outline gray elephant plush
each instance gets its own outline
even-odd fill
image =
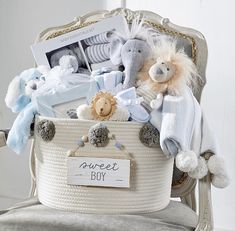
[[[125,72],[125,79],[123,84],[123,88],[126,89],[135,85],[136,77],[137,73],[143,65],[145,60],[151,55],[151,48],[152,44],[150,40],[151,36],[149,36],[148,32],[148,28],[144,27],[143,24],[144,20],[139,20],[139,16],[135,19],[134,19],[127,35],[123,36],[116,34],[112,35],[110,49],[110,59],[113,64],[118,65],[123,65],[125,69],[124,74]]]

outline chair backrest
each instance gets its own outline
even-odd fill
[[[204,86],[206,82],[206,78],[205,74],[207,61],[207,45],[204,36],[199,32],[193,29],[182,27],[174,24],[170,22],[168,18],[163,18],[155,13],[147,11],[132,11],[128,9],[119,8],[111,11],[98,11],[92,12],[82,16],[77,17],[69,24],[56,27],[49,28],[41,32],[37,37],[36,42],[47,40],[72,31],[86,26],[101,20],[108,17],[121,14],[126,18],[130,24],[134,18],[140,15],[145,17],[145,23],[154,29],[165,35],[171,36],[177,39],[177,44],[185,49],[186,53],[190,56],[196,65],[199,73],[200,77],[196,83],[196,87],[194,88],[198,90],[193,92],[198,101],[200,101],[202,91]],[[172,197],[179,197],[184,198],[188,195],[194,192],[196,181],[192,179],[186,174],[181,172],[175,167],[174,174],[172,184]],[[187,203],[192,207],[194,207],[194,201]],[[194,197],[192,194],[192,201]]]

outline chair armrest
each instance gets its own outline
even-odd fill
[[[0,130],[0,147],[6,146],[7,135],[8,135],[9,130]]]
[[[211,194],[211,175],[208,171],[208,174],[203,178],[199,180],[199,220],[198,224],[196,228],[196,231],[212,231],[214,226],[213,221],[212,205]],[[206,153],[204,156],[204,157],[207,161],[210,157],[212,153]]]

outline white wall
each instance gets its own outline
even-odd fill
[[[195,1],[183,0],[164,0],[160,1],[148,0],[127,0],[127,8],[134,10],[141,9],[153,11],[164,17],[168,17],[173,22],[180,25],[194,28],[202,32],[205,36],[207,40],[209,49],[209,55],[207,73],[207,77],[208,83],[204,90],[202,100],[202,106],[207,116],[209,121],[213,127],[217,137],[221,153],[227,161],[227,165],[231,176],[234,180],[235,174],[234,167],[235,163],[234,138],[235,124],[235,92],[234,88],[235,84],[234,68],[235,54],[235,16],[234,12],[235,6],[235,2],[232,0],[221,1],[217,0],[199,0]],[[235,230],[235,184],[233,180],[231,184],[228,188],[223,190],[213,188],[213,199],[215,227],[221,229]]]
[[[104,0],[58,0],[16,0],[12,1],[6,0],[0,0],[0,65],[1,69],[0,100],[0,128],[11,127],[14,117],[10,111],[5,107],[4,98],[9,81],[17,74],[23,70],[32,67],[34,62],[33,57],[30,50],[30,46],[33,42],[39,32],[49,27],[65,24],[71,22],[75,16],[81,15],[94,10],[104,9]],[[8,206],[16,201],[26,197],[28,194],[30,182],[28,163],[28,149],[20,156],[18,156],[7,148],[1,148],[0,153],[0,209]]]

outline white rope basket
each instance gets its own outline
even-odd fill
[[[44,142],[39,136],[35,135],[36,173],[38,196],[41,203],[49,207],[58,209],[88,213],[123,214],[132,214],[145,213],[155,211],[162,209],[168,205],[170,198],[171,186],[173,167],[173,158],[167,159],[162,152],[160,148],[153,148],[145,147],[139,140],[139,132],[143,124],[132,122],[115,122],[107,121],[103,122],[108,128],[111,134],[115,134],[116,139],[123,144],[132,155],[135,163],[135,168],[131,170],[130,188],[89,187],[85,186],[67,185],[67,167],[66,163],[67,157],[67,151],[76,148],[76,142],[78,138],[88,133],[89,128],[98,121],[83,121],[68,119],[37,117],[36,124],[43,119],[47,119],[54,122],[56,129],[56,134],[51,142]],[[88,145],[83,149],[83,153],[97,154],[107,156],[113,153],[115,156],[115,149],[112,144],[102,148],[98,148]]]

